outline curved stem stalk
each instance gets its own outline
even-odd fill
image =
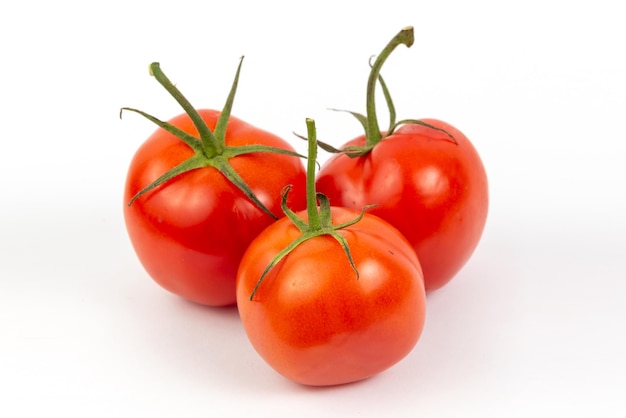
[[[389,56],[398,45],[403,44],[410,48],[414,41],[414,34],[413,27],[409,26],[402,29],[386,46],[377,57],[372,66],[367,86],[366,111],[367,118],[366,143],[367,147],[372,147],[382,140],[382,136],[376,114],[375,96],[376,84],[380,74],[381,69],[384,63]]]

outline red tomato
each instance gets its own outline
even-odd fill
[[[124,195],[124,213],[129,236],[139,259],[150,276],[164,288],[191,301],[214,306],[235,304],[235,281],[237,268],[244,251],[253,238],[275,220],[262,211],[216,169],[210,166],[187,172],[138,198],[131,206],[126,205],[132,197],[162,174],[193,155],[193,151],[183,141],[160,128],[139,148],[130,165]],[[298,184],[302,193],[290,196],[294,207],[304,207],[305,170],[301,162],[297,157],[267,153],[252,153],[231,158],[230,163],[266,207],[276,214],[280,214],[280,193],[285,184]],[[228,146],[255,144],[291,149],[286,142],[272,134],[256,128],[231,115],[225,140]],[[198,134],[188,115],[182,114],[169,122],[192,135]],[[210,128],[214,128],[220,112],[202,109],[199,113]]]
[[[452,279],[471,256],[479,241],[486,222],[488,207],[488,187],[485,169],[477,152],[468,139],[459,131],[450,125],[437,120],[425,119],[423,121],[448,132],[455,138],[456,144],[444,133],[425,126],[410,124],[404,125],[380,142],[366,155],[353,159],[341,153],[330,158],[318,173],[316,185],[318,191],[327,195],[332,205],[357,208],[372,204],[377,205],[368,212],[379,216],[399,229],[415,249],[423,270],[426,291],[438,289]],[[363,145],[366,137],[362,136],[345,145]]]
[[[356,269],[360,273],[357,277],[339,243],[332,236],[322,235],[308,240],[298,246],[269,272],[250,301],[251,294],[263,272],[274,256],[302,233],[288,218],[281,219],[262,232],[252,243],[243,257],[237,279],[237,304],[244,328],[254,348],[275,370],[293,381],[308,385],[331,385],[352,382],[370,377],[390,367],[406,356],[418,341],[425,320],[425,295],[420,265],[414,252],[403,236],[386,222],[366,213],[358,223],[337,231],[346,238]],[[332,212],[333,224],[339,224],[355,218],[359,212],[333,207]],[[297,215],[307,220],[306,213],[302,212]]]
[[[410,48],[414,41],[413,28],[409,26],[401,30],[385,47],[372,65],[367,90],[367,116],[351,112],[361,123],[367,133],[345,144],[320,170],[316,184],[317,190],[328,197],[331,205],[360,209],[365,205],[376,205],[371,211],[399,229],[414,247],[423,269],[426,291],[439,288],[451,280],[467,261],[477,246],[485,226],[488,209],[488,187],[485,169],[477,152],[465,135],[447,123],[432,119],[395,121],[396,113],[388,90],[379,72],[385,60],[397,46],[403,44]],[[378,81],[384,93],[391,119],[388,134],[380,131],[376,115],[375,92]]]

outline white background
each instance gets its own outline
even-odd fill
[[[351,417],[410,416],[431,417],[626,416],[626,329],[625,219],[626,27],[619,2],[384,1],[374,4],[321,1],[310,3],[267,1],[86,2],[58,1],[4,2],[0,8],[0,136],[0,417],[35,417],[56,413],[71,417],[248,416]],[[368,60],[407,24],[415,26],[416,42],[412,48],[398,47],[383,69],[401,118],[437,117],[463,130],[482,155],[490,180],[491,204],[487,229],[473,258],[448,286],[428,297],[428,319],[421,341],[405,360],[379,376],[354,385],[314,390],[288,382],[267,366],[249,345],[234,309],[211,309],[190,304],[162,290],[143,272],[129,244],[123,224],[121,199],[125,172],[134,151],[155,127],[137,114],[117,115],[121,106],[134,106],[167,120],[182,110],[148,73],[148,64],[156,60],[196,107],[222,108],[240,56],[246,55],[233,114],[303,146],[291,133],[305,131],[304,118],[316,118],[319,137],[337,146],[360,133],[359,125],[347,115],[329,112],[330,107],[364,111]]]

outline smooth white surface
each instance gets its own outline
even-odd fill
[[[517,5],[485,1],[387,2],[374,7],[319,1],[307,7],[296,2],[142,2],[8,2],[0,6],[2,147],[0,158],[0,417],[31,417],[58,414],[72,417],[197,416],[402,417],[626,416],[626,368],[625,179],[626,62],[623,47],[626,31],[617,2],[532,1]],[[359,125],[346,115],[327,111],[331,107],[363,111],[368,59],[405,25],[415,25],[416,43],[411,49],[398,48],[383,69],[401,118],[436,117],[450,122],[466,133],[483,157],[490,178],[491,213],[482,242],[470,262],[449,286],[429,296],[427,325],[416,349],[399,365],[368,381],[336,388],[311,389],[292,384],[273,372],[249,346],[234,309],[210,309],[193,305],[168,294],[150,280],[136,260],[126,236],[121,213],[121,196],[126,167],[134,151],[155,127],[134,114],[117,117],[120,106],[137,107],[167,120],[182,110],[146,72],[149,62],[160,61],[163,69],[197,107],[222,108],[240,55],[246,55],[233,115],[295,141],[292,131],[305,132],[304,118],[316,118],[320,138],[337,145],[359,134]]]

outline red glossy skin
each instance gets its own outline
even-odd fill
[[[402,126],[391,135],[380,142],[365,156],[354,158],[339,154],[329,159],[319,172],[316,183],[317,190],[328,196],[331,205],[358,208],[372,204],[378,205],[369,212],[381,217],[399,229],[414,247],[423,270],[426,290],[431,291],[440,288],[452,279],[468,260],[477,246],[485,226],[488,210],[488,186],[486,173],[480,157],[471,143],[462,133],[447,123],[432,119],[422,120],[447,131],[455,138],[457,145],[444,133],[419,125],[408,124]],[[345,145],[363,145],[365,137],[359,137]]]
[[[235,289],[236,272],[241,258],[248,244],[274,220],[247,199],[245,195],[214,168],[202,168],[185,173],[138,198],[131,206],[127,205],[132,197],[162,174],[191,156],[193,152],[185,143],[159,128],[137,151],[130,165],[124,192],[124,214],[128,234],[139,259],[147,272],[159,285],[173,293],[197,303],[214,306],[232,305],[236,302]],[[293,192],[290,196],[290,204],[299,208],[305,208],[305,171],[301,160],[296,157],[266,153],[254,153],[231,158],[231,164],[265,206],[278,216],[283,215],[280,207],[281,189],[287,184],[294,184]],[[257,128],[231,116],[229,122],[225,139],[226,145],[263,144],[293,150],[285,141],[270,133]],[[174,125],[196,136],[197,131],[185,113],[169,121]],[[199,110],[200,116],[213,130],[220,112],[210,110]]]
[[[367,214],[358,223],[339,231],[346,239],[359,275],[358,279],[343,250],[335,239],[327,235],[305,241],[270,271],[256,291],[253,302],[249,300],[255,285],[272,258],[300,234],[299,230],[285,217],[269,227],[254,240],[243,257],[237,280],[237,304],[244,329],[257,352],[279,373],[297,383],[320,386],[341,384],[365,379],[390,367],[406,356],[416,344],[422,331],[425,317],[425,294],[421,269],[415,253],[404,237],[394,228],[380,218]],[[332,208],[333,223],[341,223],[355,218],[358,212],[342,208]],[[306,213],[298,213],[301,218],[306,219]]]

